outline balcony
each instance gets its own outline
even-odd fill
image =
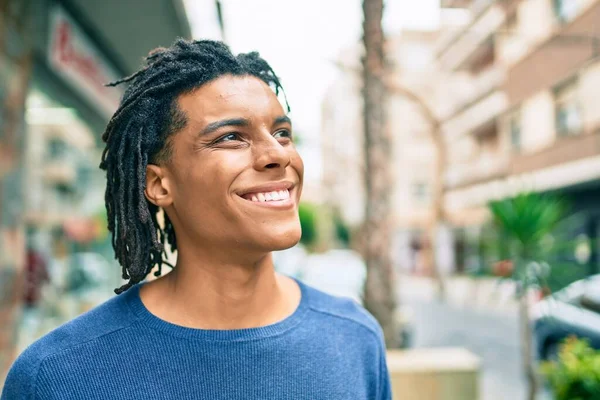
[[[576,136],[564,137],[559,139],[550,147],[541,151],[531,154],[524,154],[515,156],[514,161],[511,166],[511,174],[518,174],[528,173],[563,164],[600,155],[600,129],[595,133],[584,133]]]
[[[487,77],[488,81],[482,81],[478,89],[484,93],[480,94],[474,91],[476,95],[474,99],[461,106],[451,116],[446,118],[446,122],[443,125],[443,129],[448,140],[478,131],[481,127],[485,126],[496,119],[500,115],[507,110],[508,100],[504,92],[498,89],[494,89],[492,84],[495,79],[501,79],[501,73],[495,72],[481,77]],[[484,91],[488,86],[492,86],[492,90]]]
[[[469,8],[472,2],[472,0],[442,0],[441,3],[441,7],[446,8]]]
[[[446,189],[457,189],[507,176],[510,170],[510,156],[506,154],[498,154],[494,155],[488,154],[481,154],[475,161],[450,167],[445,176],[445,185]]]
[[[552,87],[572,76],[594,57],[593,34],[597,29],[600,12],[600,2],[595,2],[592,6],[586,9],[571,21],[559,27],[552,35],[521,59],[508,71],[505,89],[510,99],[510,105],[516,105],[538,92]]]
[[[66,185],[70,185],[75,183],[77,176],[77,172],[75,166],[71,163],[67,161],[57,160],[53,161],[49,161],[44,167],[43,178],[45,182],[55,184]]]
[[[464,27],[458,34],[454,33],[448,36],[442,37],[437,47],[437,57],[442,67],[451,70],[458,70],[463,68],[468,59],[482,46],[486,46],[489,40],[505,21],[506,15],[506,10],[501,4],[488,0],[482,1],[475,1],[471,7],[472,14],[474,15],[473,21]]]

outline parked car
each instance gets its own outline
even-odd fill
[[[592,347],[600,350],[600,275],[595,275],[573,283],[536,304],[532,311],[532,323],[536,344],[537,356],[541,360],[555,359],[558,353],[558,347],[563,340],[570,336],[576,336],[580,338],[587,339]]]

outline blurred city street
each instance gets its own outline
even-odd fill
[[[138,0],[0,0],[0,385],[18,354],[42,335],[111,298],[125,278],[154,279],[148,271],[169,271],[167,263],[177,266],[177,228],[169,216],[173,203],[160,206],[148,197],[146,173],[171,156],[168,143],[186,128],[188,115],[176,113],[184,86],[191,97],[201,86],[235,72],[270,85],[285,115],[278,119],[291,125],[266,137],[295,154],[286,162],[271,162],[259,171],[257,159],[268,153],[228,124],[211,123],[223,130],[210,146],[230,143],[214,152],[241,161],[237,176],[253,182],[229,182],[227,187],[283,185],[265,172],[275,166],[297,178],[275,194],[236,192],[235,201],[290,201],[290,224],[233,208],[232,215],[245,215],[252,227],[273,223],[268,234],[293,225],[299,245],[275,253],[272,266],[263,246],[265,264],[314,287],[361,303],[381,324],[388,352],[426,361],[390,363],[392,381],[435,388],[423,400],[439,400],[445,390],[452,400],[533,400],[536,389],[540,400],[570,400],[581,385],[594,387],[581,399],[600,400],[600,375],[585,369],[600,361],[600,0],[147,0],[141,13]],[[204,81],[205,58],[185,52],[225,47],[232,70],[216,70]],[[430,350],[450,348],[477,362],[465,363],[428,358],[410,349]],[[153,85],[163,78],[169,83],[142,90],[117,114],[120,122],[109,124],[134,84]],[[156,72],[163,68],[180,68],[179,61],[191,63],[203,73]],[[187,39],[179,56],[164,55],[177,38]],[[235,240],[206,242],[224,247],[256,242],[235,236]],[[580,348],[576,362],[564,363],[560,356]],[[133,136],[128,130],[141,115],[148,117]],[[261,73],[251,73],[256,50],[260,55]],[[299,187],[303,197],[290,200],[290,192]],[[537,390],[536,376],[540,376],[547,387]],[[236,114],[224,121],[249,121]],[[232,140],[246,140],[246,145],[233,146]],[[441,279],[445,299],[438,298]],[[212,186],[193,193],[212,193]],[[293,237],[285,231],[276,239]],[[236,163],[213,163],[227,168]]]
[[[519,400],[524,399],[525,385],[521,365],[517,309],[510,300],[500,307],[490,302],[486,308],[477,305],[476,299],[471,298],[471,301],[452,301],[440,302],[435,295],[434,284],[430,279],[416,278],[408,276],[399,277],[398,293],[401,304],[411,309],[411,320],[413,331],[412,347],[465,347],[481,358],[482,362],[481,381],[481,400],[502,400],[509,399]],[[496,297],[497,293],[489,286],[487,292],[482,295],[491,299]]]
[[[480,357],[482,361],[481,382],[481,400],[502,400],[509,399],[520,400],[524,398],[525,384],[521,368],[518,329],[518,314],[512,316],[460,307],[435,301],[415,301],[405,298],[404,303],[412,309],[414,317],[414,347],[464,347]]]

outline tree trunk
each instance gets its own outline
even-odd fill
[[[527,381],[527,400],[535,400],[538,384],[537,376],[532,353],[532,335],[529,318],[529,302],[527,290],[527,287],[520,283],[519,304],[519,320],[521,333],[522,357],[523,368]]]
[[[391,169],[392,165],[392,146],[391,136],[387,126],[386,109],[387,92],[385,82],[386,70],[384,48],[384,36],[382,26],[383,0],[363,0],[364,19],[363,26],[363,37],[365,52],[363,59],[364,141],[366,202],[365,219],[363,232],[363,253],[367,266],[364,302],[367,309],[372,313],[382,326],[387,347],[398,347],[400,339],[397,327],[396,311],[395,280],[391,257],[391,193],[393,185]]]

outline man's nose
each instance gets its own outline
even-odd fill
[[[290,154],[282,144],[269,133],[267,137],[256,144],[255,150],[255,163],[254,168],[258,171],[268,169],[285,168],[290,164],[291,160]]]

